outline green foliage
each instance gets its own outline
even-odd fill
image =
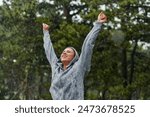
[[[142,41],[148,44],[150,35],[149,32],[150,28],[149,23],[150,16],[149,15],[149,5],[147,1],[143,0],[119,0],[115,1],[109,0],[91,0],[93,1],[82,0],[79,3],[75,0],[50,0],[50,2],[43,2],[39,3],[38,0],[25,0],[23,3],[22,0],[8,0],[4,0],[4,4],[0,8],[0,82],[0,99],[51,99],[51,96],[49,92],[49,88],[51,80],[51,70],[44,53],[42,35],[42,22],[46,23],[50,25],[51,38],[58,57],[66,46],[74,46],[80,53],[83,41],[90,30],[100,11],[104,11],[108,17],[108,23],[105,23],[101,32],[96,42],[93,52],[91,71],[85,79],[85,99],[150,99],[150,91],[148,90],[150,87],[150,65],[150,49],[144,49],[143,46],[138,45],[138,42]]]

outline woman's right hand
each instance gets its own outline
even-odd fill
[[[43,26],[43,30],[48,30],[49,29],[49,25],[48,25],[44,23],[42,24]]]

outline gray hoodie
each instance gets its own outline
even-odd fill
[[[94,45],[94,43],[98,35],[101,28],[101,23],[99,22],[95,22],[94,26],[87,36],[86,37],[83,44],[80,56],[80,58],[76,50],[72,47],[76,53],[74,58],[73,59],[69,64],[65,70],[63,69],[61,61],[57,57],[54,50],[53,46],[51,42],[49,32],[44,30],[44,39],[43,37],[44,43],[44,47],[46,55],[47,58],[51,66],[52,73],[52,77],[50,91],[51,95],[54,100],[83,100],[84,98],[84,78],[86,74],[86,73],[90,71],[91,61],[92,53]]]

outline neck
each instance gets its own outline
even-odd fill
[[[67,66],[63,66],[63,69],[66,70]]]
[[[66,70],[69,63],[63,62],[63,69]]]

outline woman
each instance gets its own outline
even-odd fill
[[[51,94],[53,99],[56,100],[83,100],[84,98],[84,78],[88,71],[89,72],[90,70],[92,53],[94,45],[94,43],[99,33],[102,24],[107,21],[107,19],[106,15],[102,12],[98,15],[98,18],[94,26],[87,36],[85,40],[84,41],[81,52],[80,57],[74,47],[67,47],[62,53],[60,59],[58,59],[56,55],[52,44],[50,39],[49,30],[48,32],[49,27],[47,24],[43,24],[43,28],[44,36],[43,41],[44,39],[44,47],[46,55],[47,58],[51,66],[52,73],[52,77],[50,91]]]

